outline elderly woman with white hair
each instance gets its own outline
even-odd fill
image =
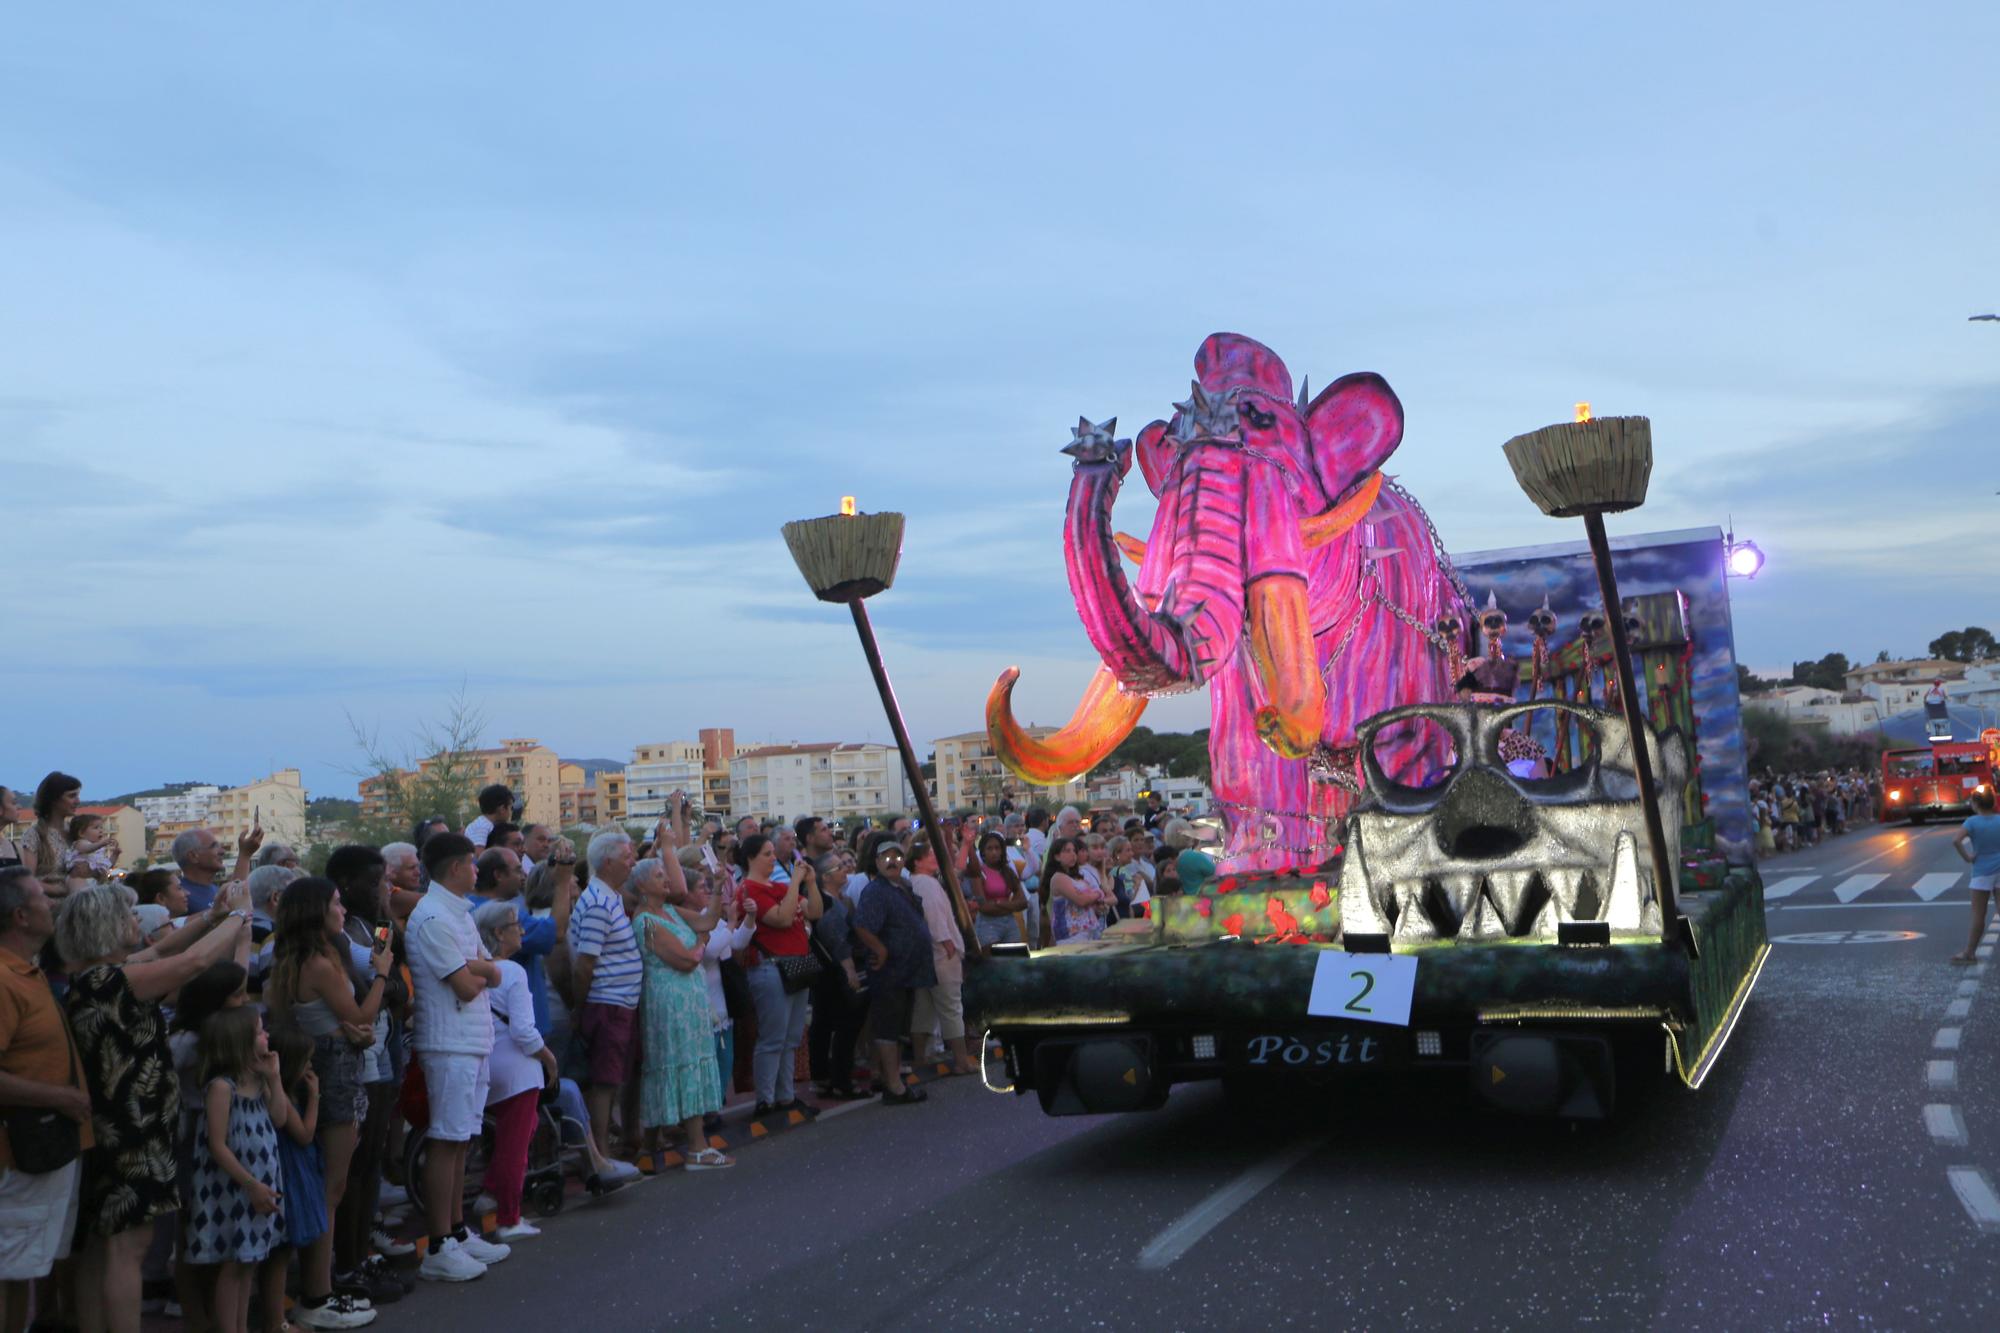
[[[684,1135],[682,1161],[688,1171],[733,1167],[734,1160],[707,1143],[704,1117],[722,1110],[721,1089],[707,986],[701,970],[705,936],[716,925],[712,914],[698,914],[691,920],[678,908],[688,894],[678,859],[640,861],[631,879],[640,903],[632,925],[641,947],[644,964],[640,1089],[640,1125],[650,1134],[678,1123]]]
[[[175,1136],[179,1119],[179,1089],[160,1001],[237,948],[247,929],[247,915],[234,895],[220,895],[200,931],[171,956],[141,948],[134,893],[120,883],[81,888],[64,903],[56,923],[55,943],[72,970],[64,1002],[92,1100],[95,1145],[84,1153],[78,1245],[81,1255],[77,1286],[82,1328],[136,1333],[140,1325],[141,1265],[157,1219],[178,1210]]]
[[[498,1224],[497,1237],[503,1244],[540,1235],[539,1229],[521,1217],[523,1185],[542,1090],[557,1081],[557,1063],[535,1024],[533,1002],[526,971],[514,958],[521,946],[523,930],[517,907],[510,901],[494,901],[473,909],[472,918],[485,948],[493,957],[500,975],[499,985],[488,992],[494,1028],[487,1107],[495,1118],[494,1145],[484,1177],[484,1186],[494,1201]]]

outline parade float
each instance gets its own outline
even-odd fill
[[[1610,1114],[1619,1090],[1671,1073],[1699,1088],[1727,1041],[1769,951],[1743,810],[1743,763],[1719,530],[1611,542],[1601,519],[1643,502],[1651,465],[1650,424],[1637,417],[1568,421],[1507,442],[1515,478],[1547,515],[1585,519],[1588,542],[1450,559],[1420,504],[1382,470],[1402,440],[1403,408],[1380,376],[1351,373],[1313,394],[1261,343],[1220,333],[1201,344],[1189,397],[1125,441],[1114,422],[1077,421],[1064,538],[1069,583],[1100,666],[1067,726],[1037,739],[1013,717],[1011,667],[988,698],[988,732],[1001,761],[1029,783],[1068,782],[1109,756],[1155,695],[1209,689],[1211,786],[1221,829],[1214,876],[1093,940],[1002,946],[966,976],[966,1008],[999,1047],[988,1086],[1036,1095],[1050,1115],[1156,1108],[1174,1083],[1220,1078],[1231,1084],[1461,1071],[1487,1100],[1516,1111],[1586,1118]],[[1158,508],[1144,540],[1113,528],[1112,507],[1135,460]]]

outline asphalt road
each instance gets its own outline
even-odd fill
[[[1230,1112],[1212,1085],[1181,1088],[1161,1112],[1128,1117],[1046,1120],[1030,1100],[990,1094],[969,1078],[937,1085],[927,1106],[872,1105],[746,1147],[734,1172],[666,1176],[563,1214],[486,1279],[456,1288],[425,1287],[386,1314],[381,1326],[495,1330],[523,1316],[611,1331],[674,1328],[924,1329],[1035,1324],[1049,1328],[1793,1328],[1992,1329],[2000,1326],[2000,1233],[1980,1227],[2000,1228],[2000,1029],[1990,961],[1973,972],[1946,964],[1966,936],[1967,892],[1948,827],[1868,829],[1767,864],[1767,881],[1803,880],[1770,907],[1773,957],[1720,1068],[1699,1094],[1674,1089],[1608,1126],[1515,1121],[1471,1105],[1459,1087],[1358,1084],[1253,1116]]]

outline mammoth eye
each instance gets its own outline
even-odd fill
[[[1241,404],[1241,413],[1251,426],[1257,429],[1268,429],[1274,426],[1277,420],[1275,414],[1262,410],[1252,402],[1246,401]]]

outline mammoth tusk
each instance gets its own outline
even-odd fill
[[[1316,656],[1305,581],[1297,577],[1272,576],[1251,584],[1248,620],[1250,656],[1270,702],[1256,713],[1256,730],[1267,746],[1279,755],[1293,759],[1306,757],[1320,739],[1326,721],[1327,699]]]
[[[1118,532],[1113,534],[1113,540],[1123,554],[1135,564],[1143,564],[1147,548],[1143,540],[1128,533]]]
[[[1370,475],[1351,496],[1324,512],[1301,521],[1301,534],[1305,546],[1310,548],[1325,544],[1349,530],[1362,519],[1375,502],[1383,483],[1383,475],[1378,471]]]
[[[1004,670],[989,693],[987,704],[988,736],[1000,761],[1024,781],[1036,785],[1059,785],[1086,773],[1128,736],[1147,705],[1147,698],[1124,692],[1110,669],[1100,666],[1069,722],[1058,732],[1038,739],[1029,735],[1015,720],[1011,711],[1011,691],[1020,674],[1017,667]]]

